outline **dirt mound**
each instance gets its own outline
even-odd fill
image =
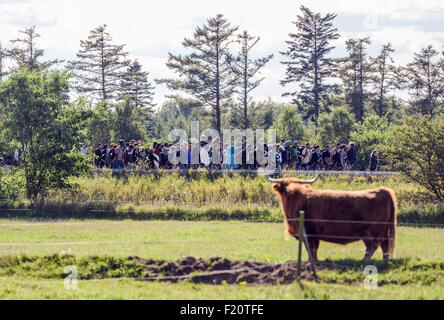
[[[266,263],[230,260],[218,257],[207,259],[197,259],[193,257],[188,257],[180,259],[174,262],[170,261],[156,260],[148,260],[137,257],[131,257],[130,260],[136,260],[140,263],[149,271],[150,277],[139,279],[146,281],[175,282],[189,280],[195,283],[213,284],[217,285],[222,284],[237,284],[241,283],[256,284],[291,284],[299,279],[306,280],[315,280],[311,272],[310,265],[308,262],[303,262],[301,266],[301,277],[299,278],[297,274],[297,262],[288,262],[281,264]]]

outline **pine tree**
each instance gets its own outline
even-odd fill
[[[8,75],[5,64],[4,63],[5,59],[9,57],[8,50],[2,46],[2,44],[0,41],[0,82],[2,82],[4,77]]]
[[[241,103],[240,108],[236,105],[232,113],[234,117],[231,122],[237,127],[244,129],[248,129],[252,122],[251,115],[247,112],[250,110],[254,113],[254,103],[252,106],[249,94],[260,85],[265,78],[256,79],[256,76],[265,65],[273,58],[273,54],[253,60],[251,52],[259,41],[261,37],[255,37],[244,31],[243,33],[237,36],[237,41],[241,46],[239,53],[235,57],[231,55],[228,56],[228,62],[230,65],[234,74],[238,80],[238,85],[240,89],[240,96]]]
[[[179,79],[166,79],[160,80],[157,82],[167,84],[168,88],[175,90],[181,90],[190,94],[205,105],[210,107],[212,111],[213,122],[214,128],[220,132],[221,126],[221,117],[224,105],[228,102],[232,95],[236,84],[236,80],[226,59],[228,52],[228,47],[234,34],[238,28],[233,26],[219,13],[216,17],[210,18],[204,26],[196,28],[193,39],[185,39],[182,44],[187,49],[191,50],[190,54],[182,55],[174,55],[169,52],[169,58],[166,66],[179,74]]]
[[[366,46],[370,44],[370,40],[367,36],[366,38],[350,39],[346,41],[346,46],[349,56],[343,59],[341,59],[342,65],[339,71],[339,74],[344,84],[346,96],[346,100],[355,116],[357,121],[361,122],[365,114],[365,101],[368,97],[369,93],[366,90],[369,83],[372,69],[372,67],[367,56],[366,50]]]
[[[25,28],[25,30],[19,30],[19,32],[25,36],[22,38],[16,38],[10,42],[15,45],[8,53],[11,59],[15,60],[19,67],[27,67],[31,71],[44,71],[56,64],[62,62],[61,60],[56,60],[40,62],[39,60],[44,56],[44,50],[37,48],[36,39],[42,37],[36,31],[35,25],[29,28]]]
[[[137,110],[138,108],[139,117],[143,120],[143,124],[146,129],[146,134],[151,137],[154,133],[154,113],[153,109],[154,105],[153,102],[154,88],[148,80],[148,75],[149,73],[142,70],[142,65],[136,60],[129,64],[126,71],[121,80],[121,88],[119,94],[119,100],[122,101],[126,99],[132,102]]]
[[[385,116],[389,110],[390,103],[387,96],[389,92],[399,88],[399,70],[395,67],[393,58],[390,55],[395,51],[390,43],[383,45],[383,46],[379,55],[375,58],[370,58],[370,62],[373,67],[373,74],[370,80],[371,80],[374,92],[373,104],[373,108],[376,114],[380,117]]]
[[[125,72],[128,65],[127,57],[128,53],[124,51],[124,45],[117,45],[112,43],[112,37],[106,30],[106,24],[91,30],[88,39],[79,41],[81,48],[77,54],[77,60],[69,61],[68,68],[72,73],[75,82],[73,85],[78,92],[87,94],[95,98],[106,100],[111,100],[117,98],[120,88],[120,80]]]
[[[408,111],[412,114],[416,113],[433,117],[444,111],[444,59],[438,59],[440,53],[430,45],[426,48],[422,49],[420,53],[415,53],[413,62],[409,63],[405,69],[405,78],[407,83],[406,88],[408,89],[411,96],[410,107]]]
[[[128,99],[134,102],[135,106],[139,108],[149,108],[153,106],[152,102],[154,93],[154,88],[148,80],[149,73],[142,70],[142,65],[136,60],[131,62],[126,71],[123,75],[121,79],[121,87],[119,95],[120,100]]]
[[[297,30],[297,34],[289,33],[291,41],[286,41],[289,50],[280,53],[289,60],[282,62],[286,67],[286,75],[285,79],[281,81],[281,85],[285,86],[292,83],[299,83],[299,89],[298,91],[284,93],[283,96],[290,96],[295,97],[293,103],[298,104],[303,108],[304,118],[310,118],[317,125],[322,101],[328,100],[330,94],[335,86],[326,82],[334,75],[334,60],[328,57],[329,53],[335,48],[329,44],[340,37],[332,23],[336,16],[335,14],[327,14],[323,16],[319,13],[315,13],[306,7],[301,6],[302,15],[298,15],[295,23]]]

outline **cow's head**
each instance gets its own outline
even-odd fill
[[[320,175],[318,174],[313,180],[302,180],[294,178],[287,178],[278,180],[268,177],[268,181],[273,182],[273,190],[278,194],[281,201],[282,210],[287,228],[287,233],[295,236],[298,232],[298,223],[294,220],[298,217],[299,211],[303,209],[305,198],[306,200],[306,192],[310,190],[310,185],[314,183],[319,179]]]
[[[310,180],[303,180],[295,178],[275,179],[268,177],[268,180],[273,183],[273,189],[281,198],[291,194],[292,198],[293,198],[299,194],[305,193],[304,191],[308,189],[310,185],[316,182],[319,179],[320,175],[319,173],[314,179]]]
[[[298,229],[298,223],[294,220],[298,217],[299,211],[303,209],[305,198],[306,200],[306,192],[310,190],[309,186],[317,181],[320,175],[311,180],[302,180],[294,178],[287,178],[279,180],[268,178],[270,182],[273,182],[273,189],[279,196],[281,202],[282,210],[287,228],[287,233],[296,236]]]
[[[314,183],[319,179],[320,175],[319,173],[314,179],[310,180],[303,180],[295,178],[275,179],[273,179],[269,177],[267,177],[270,182],[274,183],[273,188],[274,190],[278,192],[283,191],[285,187],[291,184],[299,184],[303,185],[308,186]]]

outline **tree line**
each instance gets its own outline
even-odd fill
[[[255,49],[261,38],[231,24],[221,13],[210,18],[201,26],[196,27],[192,36],[183,40],[184,54],[169,53],[166,65],[177,75],[169,79],[150,79],[150,75],[137,59],[132,59],[124,44],[115,44],[106,24],[90,31],[87,39],[80,41],[80,47],[74,60],[44,60],[44,50],[38,46],[39,35],[35,27],[26,28],[7,46],[0,44],[0,137],[3,149],[18,147],[27,157],[26,162],[41,161],[40,165],[26,172],[27,181],[35,180],[37,185],[45,185],[44,180],[58,181],[58,185],[82,166],[75,165],[81,160],[72,151],[72,145],[87,141],[93,145],[118,139],[131,140],[168,139],[168,132],[173,128],[189,128],[192,120],[200,120],[201,128],[212,127],[221,132],[221,128],[275,128],[281,138],[315,141],[327,143],[371,136],[377,127],[386,130],[389,123],[397,123],[407,116],[418,115],[441,123],[444,106],[444,52],[430,45],[413,54],[412,61],[405,66],[396,65],[393,57],[395,50],[390,43],[384,44],[377,56],[371,57],[368,52],[372,40],[367,37],[346,40],[347,57],[333,57],[334,43],[340,37],[334,22],[336,16],[333,12],[323,15],[301,6],[286,44],[287,50],[279,53],[286,72],[279,84],[287,91],[282,95],[289,98],[289,104],[254,100],[254,92],[264,80],[261,71],[276,56],[271,53],[258,58]],[[152,99],[156,89],[153,83],[164,84],[174,92],[162,106],[156,109]],[[369,141],[365,149],[389,138],[383,136]],[[42,146],[45,141],[53,149],[52,153]],[[400,98],[400,92],[408,92],[408,99]],[[40,191],[31,191],[30,196],[35,197]],[[14,65],[6,69],[6,60]],[[43,164],[42,155],[49,160]]]
[[[261,38],[234,26],[220,14],[207,20],[205,24],[196,28],[192,37],[183,39],[182,45],[186,54],[169,53],[167,67],[176,73],[178,77],[171,79],[156,79],[157,84],[166,84],[171,90],[188,94],[192,99],[187,99],[178,95],[169,96],[170,100],[159,110],[154,110],[153,99],[155,88],[149,80],[149,74],[136,59],[130,59],[124,44],[115,44],[105,24],[91,30],[87,40],[80,40],[80,48],[74,60],[66,62],[65,69],[71,74],[70,83],[78,97],[91,98],[106,104],[105,109],[115,112],[118,108],[120,115],[137,114],[130,119],[137,122],[135,136],[147,136],[160,138],[162,129],[156,126],[162,108],[167,109],[173,104],[183,109],[198,107],[199,116],[208,118],[209,125],[220,131],[222,125],[244,129],[264,125],[263,121],[257,120],[267,116],[267,111],[252,99],[253,91],[265,80],[259,73],[275,55],[271,54],[255,59],[255,47]],[[368,50],[372,40],[368,37],[346,40],[347,57],[336,58],[331,55],[335,47],[332,43],[340,37],[334,24],[335,14],[321,15],[302,5],[294,23],[294,32],[288,35],[287,50],[279,53],[286,70],[280,84],[287,90],[282,96],[288,96],[291,104],[297,106],[298,112],[306,123],[318,128],[320,114],[329,113],[335,106],[346,106],[360,123],[367,115],[387,116],[390,120],[411,114],[420,114],[432,117],[443,111],[443,86],[444,53],[430,45],[414,54],[413,61],[405,66],[396,65],[393,58],[395,50],[391,43],[384,44],[376,57],[369,56]],[[11,41],[12,47],[8,49],[0,45],[0,82],[7,77],[8,71],[4,66],[5,58],[14,61],[16,67],[24,67],[41,72],[65,62],[61,60],[43,61],[44,50],[38,48],[37,41],[40,36],[34,27],[20,31],[21,37]],[[408,92],[410,98],[405,101],[396,95],[403,90]],[[265,123],[265,127],[270,127],[276,117],[269,123]],[[112,128],[102,128],[111,134]],[[180,113],[186,120],[189,114]]]

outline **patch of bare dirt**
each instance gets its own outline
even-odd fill
[[[150,277],[144,278],[139,280],[149,281],[174,282],[189,280],[195,283],[212,284],[216,285],[225,284],[237,284],[241,283],[256,284],[289,284],[299,280],[315,280],[309,262],[302,262],[301,269],[301,276],[298,278],[297,266],[297,262],[293,261],[280,264],[257,262],[230,260],[218,257],[207,259],[197,259],[193,257],[186,257],[173,262],[160,260],[148,260],[137,257],[131,257],[130,260],[137,260],[149,271]],[[320,270],[322,266],[317,266],[315,270]]]

